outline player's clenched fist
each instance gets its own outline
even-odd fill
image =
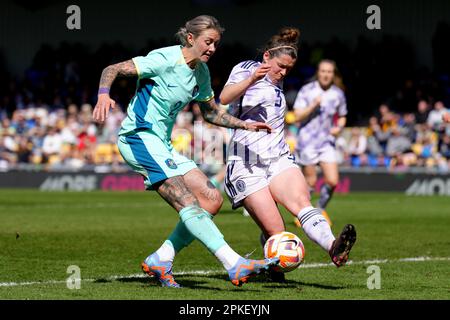
[[[271,68],[270,64],[264,63],[258,67],[252,75],[252,79],[254,83],[255,82],[263,78],[269,72]]]
[[[99,94],[97,103],[93,111],[93,119],[95,122],[102,123],[104,122],[108,115],[110,107],[111,108],[115,108],[115,102],[114,100],[110,98],[109,94]]]

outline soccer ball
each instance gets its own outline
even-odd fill
[[[264,246],[264,254],[266,258],[278,257],[280,260],[279,264],[274,268],[276,271],[287,272],[293,271],[295,269],[302,263],[305,255],[305,249],[303,244],[301,240],[295,234],[288,232],[282,232],[271,236],[266,242]]]

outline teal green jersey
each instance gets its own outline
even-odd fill
[[[214,95],[211,87],[209,70],[205,63],[199,62],[195,69],[191,69],[185,62],[180,45],[153,50],[145,57],[141,56],[132,58],[138,72],[138,77],[136,92],[128,105],[127,116],[123,121],[119,135],[123,135],[134,131],[151,130],[165,142],[170,145],[171,132],[178,113],[191,101],[209,101]]]

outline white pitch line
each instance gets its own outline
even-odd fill
[[[378,264],[401,262],[417,262],[450,261],[450,257],[429,257],[425,256],[423,257],[416,257],[395,259],[391,260],[387,259],[379,259],[359,261],[348,260],[347,265],[355,265]],[[63,284],[68,281],[47,280],[49,281],[39,281],[17,282],[1,282],[0,287],[8,287],[34,285],[42,285]],[[125,279],[144,278],[148,277],[147,275],[140,273],[139,274],[125,275],[116,275],[103,278],[93,279],[80,279],[84,282],[94,282],[104,280],[109,281],[113,281],[121,279]],[[174,276],[193,275],[210,275],[227,274],[223,269],[221,270],[195,270],[174,272]],[[334,266],[334,263],[310,263],[300,265],[298,269],[320,268]]]

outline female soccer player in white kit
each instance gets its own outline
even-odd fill
[[[334,84],[336,69],[336,65],[334,61],[330,60],[323,60],[319,63],[316,76],[317,80],[304,85],[300,90],[294,103],[294,108],[297,120],[301,121],[300,128],[298,134],[295,154],[297,162],[303,168],[303,173],[311,191],[314,190],[317,180],[316,165],[320,166],[324,176],[324,183],[320,190],[320,197],[316,206],[321,209],[323,214],[331,224],[325,209],[331,198],[339,180],[339,176],[336,150],[335,143],[336,138],[342,131],[346,123],[346,116],[347,112],[346,99],[343,91],[339,87]],[[335,117],[337,114],[337,123],[334,124]]]
[[[321,210],[311,206],[309,189],[300,169],[295,163],[284,137],[285,115],[287,108],[282,86],[282,82],[287,73],[293,68],[297,58],[297,45],[299,30],[295,28],[283,28],[279,34],[273,36],[264,48],[263,61],[244,61],[234,67],[220,96],[221,104],[231,104],[229,112],[236,117],[248,122],[263,121],[272,127],[272,132],[248,132],[238,129],[234,130],[228,149],[227,169],[225,177],[225,190],[232,203],[234,209],[243,205],[261,229],[263,234],[262,243],[271,236],[285,230],[284,222],[276,204],[282,204],[294,217],[298,217],[307,236],[329,253],[332,260],[338,267],[346,263],[351,248],[356,240],[356,233],[353,225],[347,225],[336,240],[328,223],[322,215]],[[284,275],[272,271],[271,276],[273,281],[284,281]]]

